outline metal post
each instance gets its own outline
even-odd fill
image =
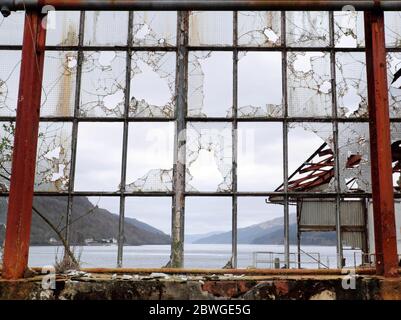
[[[172,211],[172,232],[171,255],[170,263],[172,268],[182,268],[184,264],[184,245],[185,189],[185,176],[186,170],[185,166],[186,150],[186,121],[187,99],[186,93],[187,91],[187,74],[188,54],[187,50],[188,36],[188,12],[178,12],[177,51],[177,80],[176,121],[175,154],[173,185],[174,193]]]
[[[370,126],[370,143],[372,187],[374,214],[375,246],[376,258],[376,270],[377,274],[389,277],[398,275],[397,268],[397,248],[394,205],[394,198],[392,180],[392,166],[390,130],[387,75],[384,22],[384,12],[378,9],[377,11],[365,12],[366,63],[367,67],[368,91]]]
[[[8,212],[2,277],[6,279],[17,279],[22,278],[27,267],[29,250],[35,170],[38,134],[44,58],[46,31],[42,24],[43,15],[38,12],[27,12],[25,18],[20,79],[13,158]]]

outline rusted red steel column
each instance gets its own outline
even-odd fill
[[[20,77],[13,156],[12,170],[8,210],[2,277],[8,279],[15,279],[22,278],[27,267],[29,250],[35,170],[38,134],[43,70],[46,31],[42,24],[42,15],[38,12],[27,12],[25,18]]]
[[[384,20],[384,13],[380,10],[365,12],[366,61],[367,65],[368,92],[369,108],[370,136],[371,169],[374,216],[375,245],[376,261],[376,273],[387,277],[398,276],[397,269],[398,265],[394,202],[392,175],[392,165],[390,127],[388,94],[387,71],[385,41]]]

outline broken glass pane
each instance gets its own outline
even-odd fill
[[[281,123],[268,123],[240,122],[238,125],[238,159],[237,163],[238,191],[273,191],[282,183],[283,177],[283,131]],[[269,142],[266,144],[266,137],[269,137]]]
[[[287,34],[286,39],[287,45],[293,47],[323,47],[328,46],[330,42],[329,35],[329,12],[305,11],[290,11],[286,13],[286,30]]]
[[[399,123],[391,123],[391,141],[392,145],[391,146],[392,158],[393,178],[393,182],[394,190],[398,192],[401,192],[401,124]]]
[[[74,11],[66,11],[50,10],[47,15],[46,44],[50,46],[73,46],[78,45],[79,37],[80,16],[80,12]]]
[[[243,46],[250,46],[271,47],[281,45],[281,12],[277,11],[238,11],[238,45]]]
[[[389,101],[390,117],[396,118],[401,117],[401,53],[391,52],[393,53],[388,53],[387,58],[388,77],[389,93]]]
[[[336,73],[338,116],[343,117],[368,117],[367,85],[366,64],[365,53],[359,52],[340,52],[336,54]]]
[[[16,12],[11,12],[11,15],[7,17],[0,15],[0,45],[22,45],[25,11],[18,11]]]
[[[215,191],[219,192],[230,191],[232,188],[232,135],[230,123],[193,123],[188,123],[187,132],[186,159],[186,190],[195,192],[198,191]]]
[[[334,162],[333,127],[331,123],[304,122],[300,123],[290,123],[288,129],[288,170],[289,175],[288,184],[288,190],[295,192],[310,192],[335,191]],[[276,191],[284,190],[282,184]]]
[[[0,192],[5,192],[9,190],[11,173],[12,156],[14,141],[15,124],[12,122],[0,122]]]
[[[386,47],[401,47],[401,12],[392,12],[388,11],[384,13],[385,15],[385,29],[386,43]]]
[[[126,72],[126,52],[104,51],[98,52],[85,52],[82,70],[80,111],[80,115],[84,117],[94,117],[98,116],[111,117],[121,117],[124,112]]]
[[[116,45],[127,45],[128,33],[128,12],[120,11],[86,11],[85,18],[84,45],[96,46],[105,45],[115,46]]]
[[[191,11],[189,17],[189,45],[193,46],[216,45],[221,46],[233,44],[233,13],[229,11]]]
[[[133,45],[136,46],[176,46],[177,18],[177,12],[173,11],[135,11],[133,19]]]
[[[319,52],[289,52],[287,57],[288,61],[288,115],[293,116],[305,117],[316,116],[326,117],[332,115],[331,77],[330,62],[330,57],[329,53]]]
[[[14,116],[17,105],[19,82],[20,71],[21,53],[20,51],[14,51],[2,50],[0,53],[0,59],[1,63],[0,68],[0,116]]]
[[[364,47],[365,43],[364,34],[364,13],[361,11],[335,11],[334,14],[334,41],[336,47],[344,47],[355,48]]]
[[[123,264],[125,267],[156,268],[160,268],[164,266],[168,263],[170,256],[170,246],[171,240],[170,236],[171,232],[171,210],[172,202],[171,197],[127,197],[125,201],[125,220],[124,229],[126,244],[131,246],[124,246]],[[143,245],[138,246],[138,243]]]
[[[121,180],[122,146],[122,141],[123,127],[122,123],[108,122],[80,122],[78,128],[75,185],[75,191],[109,191],[114,192],[118,191]]]
[[[172,191],[174,136],[174,123],[170,122],[155,122],[149,123],[146,122],[142,123],[130,123],[129,128],[128,144],[126,190],[128,192],[139,192],[168,191]]]
[[[188,80],[188,115],[202,117],[229,117],[232,115],[233,83],[233,77],[232,73],[233,67],[233,57],[231,52],[217,52],[193,51],[189,53]]]
[[[39,128],[39,134],[36,165],[35,184],[35,190],[37,191],[58,192],[67,191],[69,186],[69,178],[71,154],[72,126],[72,123],[62,122],[41,122]]]
[[[280,52],[245,52],[241,57],[238,63],[238,116],[243,118],[250,117],[279,117],[283,115],[282,100],[282,56]]]
[[[231,263],[231,246],[224,245],[219,247],[218,243],[231,244],[232,234],[232,199],[229,197],[186,197],[185,202],[185,249],[184,254],[185,268],[229,268]],[[213,245],[213,251],[204,251],[205,245]]]
[[[41,114],[42,117],[51,116],[72,116],[74,113],[74,106],[76,90],[77,55],[77,52],[63,51],[46,51],[45,59],[42,91]]]
[[[338,145],[339,151],[339,158],[340,190],[343,192],[371,192],[371,184],[369,140],[369,127],[368,123],[339,123],[339,141]]]
[[[132,55],[132,62],[130,86],[130,95],[129,116],[134,117],[173,117],[175,104],[175,84],[176,54],[171,52],[145,51],[147,52],[134,52]]]
[[[5,237],[6,225],[7,221],[8,203],[8,197],[6,197],[0,196],[0,259],[4,258],[3,257],[3,252]]]

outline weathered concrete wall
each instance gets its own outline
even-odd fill
[[[0,280],[0,299],[44,299],[54,300],[58,299],[77,300],[103,300],[116,299],[140,300],[202,299],[206,300],[213,299],[280,300],[292,299],[307,300],[319,299],[330,300],[339,300],[394,299],[401,300],[401,279],[388,280],[373,276],[359,276],[354,278],[354,290],[351,280],[346,281],[351,288],[344,287],[344,278],[340,276],[287,276],[283,277],[253,276],[188,276],[184,275],[164,276],[115,275],[97,274],[83,274],[72,276],[57,276],[55,290],[44,289],[42,283],[43,277],[37,277],[16,281]]]

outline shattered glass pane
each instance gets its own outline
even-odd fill
[[[393,53],[388,53],[387,58],[388,77],[389,93],[389,101],[390,117],[397,118],[401,117],[401,53],[391,52]]]
[[[177,20],[177,12],[173,11],[135,11],[133,19],[133,45],[136,46],[176,46]]]
[[[332,115],[331,77],[330,62],[330,57],[329,53],[319,52],[289,52],[287,57],[288,61],[288,112],[290,116],[298,116],[302,117],[315,116],[327,117]]]
[[[44,74],[43,78],[41,110],[40,112],[42,117],[51,116],[72,116],[74,113],[74,107],[76,88],[77,56],[77,52],[63,51],[46,51],[44,67]]]
[[[74,185],[75,191],[107,191],[114,192],[118,191],[121,180],[122,148],[123,124],[114,122],[80,122],[78,128],[77,145],[76,168]]]
[[[176,54],[172,52],[167,52],[147,51],[145,52],[134,52],[132,55],[132,62],[130,86],[130,95],[129,116],[134,117],[164,117],[169,118],[174,116],[175,98]]]
[[[282,56],[280,52],[247,52],[239,58],[238,67],[238,116],[243,118],[252,117],[279,117],[283,115],[282,100]]]
[[[338,116],[343,117],[368,117],[367,79],[366,68],[366,60],[365,53],[359,52],[340,52],[336,54],[336,76],[337,92]]]
[[[340,178],[340,188],[341,192],[371,192],[370,154],[369,141],[369,127],[368,123],[339,123],[339,141],[338,145],[339,151],[339,162],[340,166],[339,170]]]
[[[230,11],[191,11],[189,17],[189,45],[194,46],[214,45],[221,46],[233,44],[233,13]]]
[[[11,12],[11,15],[5,18],[3,15],[0,15],[0,45],[22,45],[25,11],[18,11],[16,12]]]
[[[385,29],[386,43],[386,47],[401,47],[401,12],[393,12],[387,11],[384,13],[385,17]]]
[[[188,124],[187,131],[186,160],[186,190],[195,192],[198,191],[213,191],[222,192],[232,190],[232,140],[231,123],[197,123],[193,122]]]
[[[47,16],[46,43],[47,45],[62,46],[73,46],[78,45],[79,37],[80,16],[80,12],[74,11],[66,11],[50,10]]]
[[[128,144],[126,190],[128,192],[135,192],[172,191],[174,136],[174,123],[157,122],[145,123],[130,123],[129,128]]]
[[[295,192],[323,192],[335,191],[334,159],[333,128],[332,123],[305,122],[301,123],[290,123],[288,127],[288,165],[289,169],[288,190]],[[283,190],[283,186],[280,186],[276,191]]]
[[[16,112],[18,95],[20,70],[21,55],[21,51],[14,51],[2,50],[0,53],[0,59],[1,63],[0,68],[0,116],[14,116]]]
[[[39,133],[35,181],[35,190],[37,191],[58,192],[67,191],[69,186],[69,178],[71,154],[72,128],[72,123],[62,122],[41,122],[39,128]]]
[[[271,47],[281,45],[281,12],[277,11],[238,11],[238,45],[243,46],[250,46]]]
[[[189,53],[188,72],[188,115],[202,117],[230,117],[232,114],[233,100],[233,57],[231,52],[220,52],[192,51]]]
[[[329,46],[330,41],[329,36],[329,12],[307,11],[288,11],[286,14],[286,30],[287,34],[286,39],[287,45],[291,47],[322,47]]]
[[[392,158],[393,178],[393,182],[394,190],[397,192],[401,192],[401,123],[391,123],[391,141],[392,145],[391,146]]]
[[[92,46],[109,45],[127,45],[128,33],[128,12],[120,11],[86,11],[85,16],[85,21],[84,44]]]
[[[12,122],[0,122],[0,192],[5,192],[9,190],[11,173],[12,156],[14,141],[15,124]]]
[[[237,167],[238,191],[273,191],[282,183],[283,177],[283,132],[282,123],[266,122],[238,122],[238,154]],[[265,142],[267,137],[269,137],[268,143]]]
[[[84,117],[94,117],[98,116],[111,117],[121,117],[124,113],[126,65],[126,52],[104,51],[98,52],[85,52],[82,71],[80,111],[80,115]]]
[[[365,43],[364,30],[364,13],[361,11],[335,11],[334,14],[334,41],[336,47],[340,47],[355,48],[364,47]]]

